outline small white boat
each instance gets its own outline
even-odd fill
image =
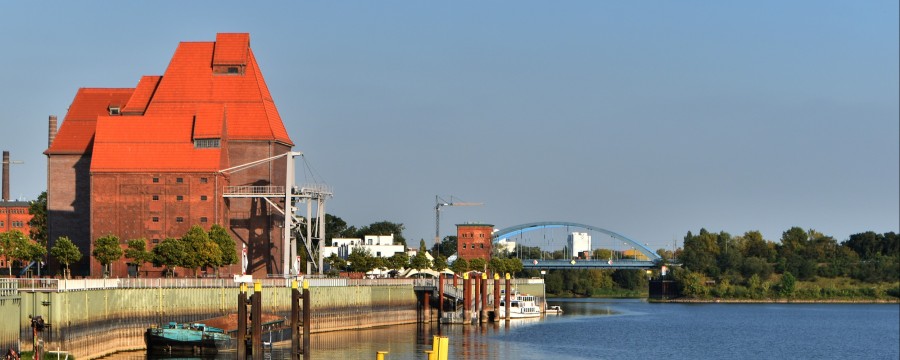
[[[510,300],[510,319],[541,317],[541,309],[536,303],[536,297],[529,295],[522,295],[514,293]],[[500,317],[505,319],[506,313],[505,315],[506,308],[505,299],[501,297],[500,306]]]
[[[561,314],[564,312],[563,311],[560,306],[556,305],[552,305],[554,306],[548,306],[546,310],[545,309],[545,313],[550,314]]]

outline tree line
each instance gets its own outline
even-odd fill
[[[900,297],[900,288],[896,285],[900,276],[900,236],[893,232],[879,234],[871,231],[851,235],[848,240],[839,243],[836,239],[811,229],[805,230],[799,227],[793,227],[783,232],[779,243],[765,240],[759,231],[750,231],[736,237],[726,232],[713,233],[702,228],[698,234],[688,232],[684,238],[684,247],[673,252],[662,250],[658,251],[665,263],[674,259],[682,265],[672,275],[682,295],[690,297],[727,297],[742,298],[797,297],[812,298],[845,296],[849,297],[860,296],[877,297],[885,295]],[[861,290],[838,289],[834,287],[800,286],[802,282],[811,283],[821,278],[828,279],[847,278],[866,284],[894,283],[893,287],[863,286],[856,288]]]

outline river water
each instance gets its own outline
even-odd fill
[[[387,351],[386,360],[426,359],[425,350],[431,350],[432,335],[448,336],[450,343],[450,359],[729,359],[900,359],[900,304],[655,304],[640,300],[578,299],[550,299],[550,305],[561,305],[565,313],[532,320],[514,320],[509,324],[474,326],[450,325],[406,325],[364,330],[313,334],[310,359],[375,359],[376,351]],[[115,354],[114,359],[144,358],[143,353]],[[265,357],[275,359],[286,358],[285,352],[277,348]],[[222,354],[219,358],[233,358],[233,354]]]

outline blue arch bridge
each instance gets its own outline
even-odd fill
[[[501,239],[514,239],[517,235],[522,239],[522,234],[533,231],[565,228],[567,232],[573,228],[586,230],[607,235],[616,243],[621,243],[632,249],[632,254],[640,253],[644,259],[638,259],[638,255],[630,258],[584,259],[580,258],[554,259],[534,259],[522,258],[524,268],[529,269],[586,269],[595,268],[618,269],[648,269],[658,267],[658,262],[662,258],[645,245],[618,233],[600,227],[577,223],[556,221],[546,221],[528,223],[509,227],[495,231],[492,240],[496,247]]]

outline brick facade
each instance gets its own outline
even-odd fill
[[[487,224],[457,224],[457,253],[459,258],[470,260],[476,258],[481,258],[487,261],[490,260],[492,249],[492,239],[493,225]]]
[[[248,273],[258,277],[282,272],[282,215],[263,199],[223,198],[224,188],[231,185],[281,186],[285,184],[285,159],[279,159],[236,172],[226,173],[221,170],[286,153],[293,147],[250,49],[248,34],[218,34],[215,42],[181,42],[164,76],[143,76],[135,89],[83,88],[79,90],[57,134],[51,123],[51,145],[45,153],[48,157],[48,223],[51,246],[60,236],[67,236],[83,251],[83,260],[72,267],[72,275],[101,276],[102,268],[91,256],[93,240],[108,235],[118,236],[123,250],[130,239],[145,238],[150,249],[166,238],[181,238],[194,224],[208,230],[215,223],[230,230],[238,256],[245,244],[248,248]],[[125,277],[128,273],[127,262],[123,259],[111,265],[112,276]],[[239,73],[215,72],[214,68],[223,64],[240,67]],[[240,273],[240,263],[220,270],[220,274]],[[140,269],[150,275],[160,274],[163,269],[145,265]],[[283,199],[272,201],[283,209]]]

